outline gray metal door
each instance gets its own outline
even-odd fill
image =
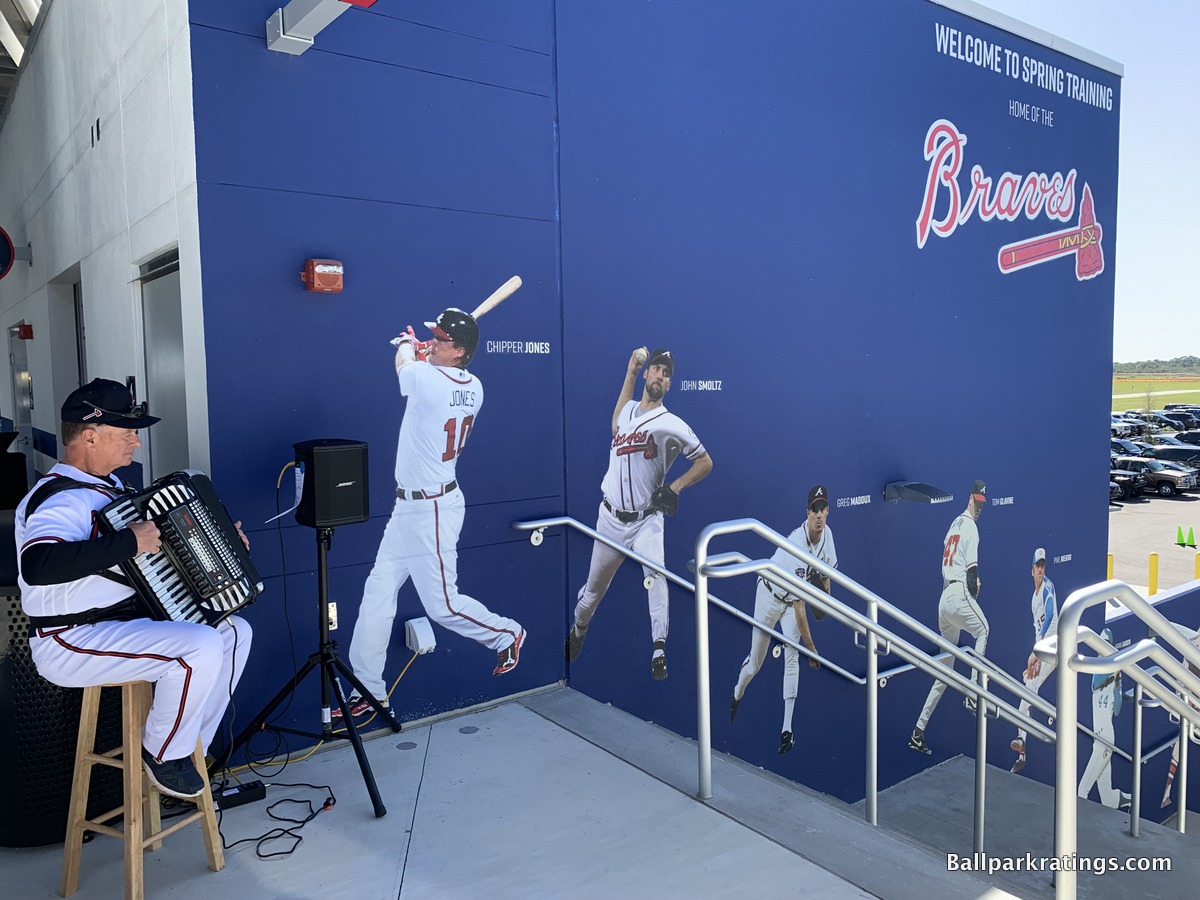
[[[149,480],[189,467],[189,449],[187,419],[187,397],[184,376],[184,350],[179,273],[177,263],[174,268],[149,280],[142,280],[142,304],[146,373],[144,399],[149,402],[149,413],[161,417],[161,422],[142,432],[142,438],[149,448]]]

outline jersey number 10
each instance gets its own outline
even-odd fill
[[[443,427],[447,437],[446,449],[442,456],[442,461],[449,461],[456,458],[462,451],[473,426],[474,415],[469,415],[462,420],[461,432],[459,431],[457,418],[449,418]]]

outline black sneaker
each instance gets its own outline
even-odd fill
[[[586,636],[586,631],[579,631],[575,625],[573,624],[567,635],[565,651],[565,657],[567,661],[575,661],[578,657],[581,651],[584,640]]]
[[[964,697],[964,706],[972,716],[977,716],[977,702],[976,698],[972,696]]]
[[[923,730],[916,727],[913,731],[908,743],[909,748],[927,755],[931,755],[931,750],[925,740]]]
[[[652,677],[656,680],[663,680],[667,678],[667,667],[665,653],[652,657]]]
[[[1026,764],[1026,757],[1022,753],[1014,763],[1010,770],[1011,773],[1018,774],[1022,771]]]
[[[741,700],[731,694],[730,703],[730,723],[734,721]]]
[[[142,747],[142,759],[144,768],[151,781],[160,792],[182,799],[193,799],[202,793],[206,783],[204,779],[197,771],[191,757],[160,762],[146,749]]]
[[[781,739],[778,754],[784,754],[790,751],[794,745],[794,739],[791,731],[784,731],[781,735]]]

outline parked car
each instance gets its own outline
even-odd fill
[[[1144,492],[1147,483],[1145,477],[1138,473],[1114,468],[1110,473],[1110,481],[1115,483],[1121,488],[1122,498],[1126,500],[1136,498]]]
[[[1117,458],[1114,465],[1118,469],[1135,472],[1143,476],[1146,480],[1150,489],[1161,496],[1168,497],[1196,487],[1196,479],[1194,474],[1187,474],[1169,469],[1157,460],[1140,457],[1123,456]]]
[[[1157,445],[1143,452],[1142,457],[1181,462],[1192,467],[1200,467],[1200,445],[1181,446]]]
[[[1130,436],[1133,432],[1132,426],[1127,422],[1116,416],[1112,416],[1110,422],[1110,435],[1124,437]]]
[[[1187,430],[1191,427],[1191,418],[1185,414],[1179,413],[1170,413],[1164,410],[1151,410],[1153,414],[1171,424],[1171,429],[1176,431]]]
[[[1116,482],[1110,480],[1110,503],[1123,498],[1124,494],[1122,487]]]
[[[1188,446],[1188,443],[1182,440],[1176,435],[1162,433],[1149,436],[1147,442],[1152,446],[1161,445],[1184,446]]]
[[[1200,445],[1200,430],[1191,430],[1189,431],[1176,433],[1176,437],[1182,442],[1194,445]]]
[[[1144,448],[1141,448],[1138,443],[1128,439],[1116,438],[1110,438],[1110,449],[1113,454],[1117,455],[1140,456]]]
[[[1189,466],[1184,463],[1171,460],[1157,460],[1160,464],[1173,471],[1177,471],[1187,475],[1195,476],[1197,483],[1196,489],[1200,489],[1200,469]]]
[[[1115,419],[1126,422],[1131,426],[1132,434],[1139,435],[1144,434],[1146,430],[1146,423],[1136,415],[1128,412],[1111,413]]]

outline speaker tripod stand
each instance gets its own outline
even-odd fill
[[[350,668],[338,655],[336,642],[329,638],[327,555],[333,532],[333,527],[317,527],[320,646],[219,757],[211,769],[217,771],[225,766],[233,752],[246,743],[255,733],[266,729],[323,740],[346,739],[351,742],[377,818],[386,814],[361,738],[351,715],[350,705],[339,683],[338,676],[344,676],[363,699],[367,700],[394,732],[401,731],[401,725],[386,707],[366,689]],[[319,734],[268,724],[271,714],[287,699],[306,676],[314,670],[319,670],[321,677],[321,707],[322,729]],[[343,732],[333,730],[330,700],[331,692],[342,712]]]

